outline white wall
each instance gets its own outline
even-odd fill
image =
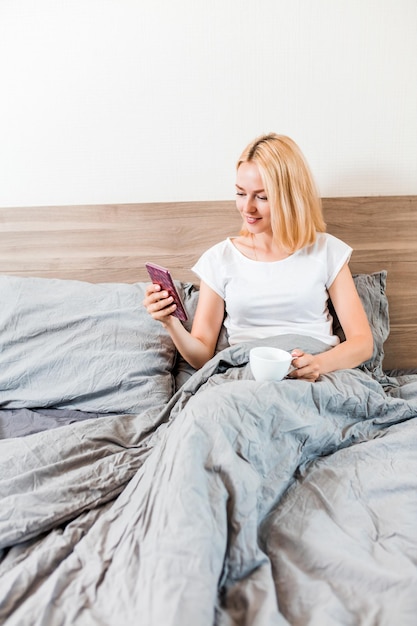
[[[137,0],[0,0],[0,206],[226,199],[233,197],[235,160],[246,143],[260,133],[272,130],[292,136],[303,149],[315,174],[322,196],[417,194],[417,0]]]

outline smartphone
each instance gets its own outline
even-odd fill
[[[168,291],[169,295],[172,296],[177,307],[172,315],[178,318],[182,321],[187,321],[188,317],[184,307],[183,303],[174,283],[173,279],[168,269],[150,262],[144,264],[152,281],[152,282],[160,285],[162,289]]]

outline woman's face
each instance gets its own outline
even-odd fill
[[[241,214],[245,226],[250,233],[255,234],[262,232],[272,232],[270,216],[270,208],[260,173],[257,165],[253,162],[243,162],[239,167],[237,171],[236,184],[236,204],[237,208]]]

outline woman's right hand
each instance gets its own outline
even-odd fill
[[[152,318],[160,322],[165,325],[170,323],[170,320],[175,319],[171,317],[177,306],[173,302],[173,297],[166,291],[161,289],[160,285],[152,283],[146,288],[145,297],[143,301],[143,305]]]

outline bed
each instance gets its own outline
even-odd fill
[[[149,260],[171,268],[191,320],[198,298],[198,283],[189,268],[206,247],[239,230],[240,220],[232,202],[204,202],[9,208],[0,210],[0,624],[14,625],[269,626],[280,625],[414,626],[417,613],[417,371],[417,196],[322,199],[328,230],[354,247],[351,269],[374,334],[374,354],[360,367],[323,376],[316,384],[286,379],[277,383],[254,382],[248,363],[249,348],[261,344],[320,351],[320,343],[293,334],[230,347],[222,331],[214,358],[196,372],[179,357],[163,328],[146,314],[141,304],[148,279],[143,264]]]

